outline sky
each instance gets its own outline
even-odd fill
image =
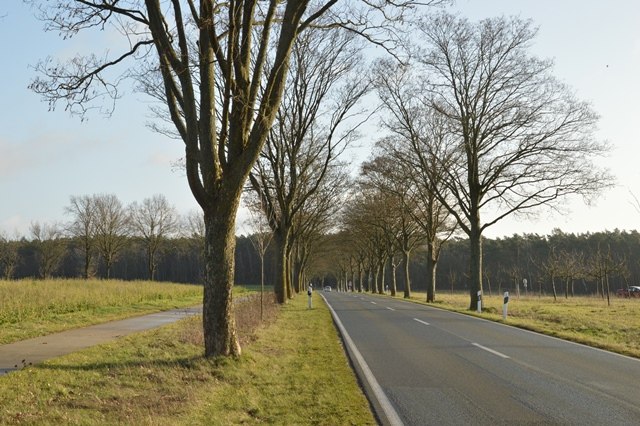
[[[0,68],[0,232],[10,237],[27,236],[31,222],[59,222],[71,219],[63,213],[71,196],[113,192],[125,205],[162,192],[182,214],[197,208],[183,173],[171,165],[183,155],[183,144],[153,132],[144,125],[149,119],[149,100],[139,93],[124,93],[109,118],[92,112],[84,122],[65,111],[62,104],[54,111],[27,87],[36,74],[32,67],[46,56],[69,57],[78,52],[87,52],[109,40],[107,35],[63,41],[54,33],[43,33],[43,24],[35,19],[31,10],[21,0],[0,3],[0,42],[3,58]],[[611,169],[617,180],[616,187],[608,190],[589,207],[580,199],[567,201],[562,215],[541,209],[536,218],[508,218],[486,230],[485,235],[492,238],[527,233],[549,234],[554,228],[576,233],[637,229],[640,222],[640,211],[634,205],[634,196],[640,197],[640,145],[638,125],[640,106],[637,99],[640,94],[640,2],[633,0],[596,1],[589,0],[459,0],[450,9],[473,20],[502,15],[531,19],[540,28],[530,53],[555,60],[554,75],[573,89],[579,98],[588,101],[601,117],[597,137],[610,143],[613,149],[609,157],[597,161],[597,165]],[[353,158],[355,166],[368,157],[367,141],[375,140],[376,127],[370,126]],[[240,228],[244,219],[241,215],[238,221]]]

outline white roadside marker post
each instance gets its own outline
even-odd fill
[[[311,282],[308,287],[308,292],[307,290],[308,298],[308,309],[312,309],[312,296],[313,288]]]
[[[506,320],[507,316],[508,308],[509,296],[509,292],[507,291],[504,292],[503,307],[503,320]]]
[[[480,313],[482,312],[482,292],[480,289],[477,293],[477,312]]]

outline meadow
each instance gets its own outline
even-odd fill
[[[145,281],[137,281],[129,282],[113,280],[28,280],[0,281],[0,345],[16,341],[79,327],[165,310],[200,304],[202,300],[202,286]]]
[[[629,299],[612,296],[610,307],[605,299],[595,296],[559,297],[555,301],[552,296],[522,295],[516,297],[512,294],[509,299],[507,320],[503,320],[502,311],[503,295],[483,295],[483,310],[481,314],[469,310],[469,294],[442,292],[437,294],[435,306],[464,313],[542,333],[635,357],[640,359],[640,299],[633,298]],[[425,304],[426,294],[417,292],[412,294],[411,300]]]

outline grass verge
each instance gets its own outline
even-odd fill
[[[0,418],[7,424],[135,424],[140,425],[195,424],[218,425],[241,424],[358,425],[375,424],[367,402],[346,359],[328,309],[321,302],[312,310],[306,310],[304,298],[299,297],[281,309],[273,324],[267,327],[247,327],[247,318],[259,318],[259,297],[253,297],[253,303],[243,303],[245,311],[238,309],[237,319],[243,344],[243,355],[237,359],[205,359],[202,355],[202,334],[200,318],[190,318],[166,327],[133,335],[108,344],[95,347],[0,377]],[[266,318],[275,318],[269,313]]]
[[[165,310],[196,305],[202,302],[202,286],[144,281],[129,282],[113,280],[20,280],[16,281],[0,281],[0,344],[4,344],[74,328]]]
[[[469,294],[452,294],[443,292],[436,296],[437,300],[434,306],[484,318],[576,342],[635,357],[640,359],[640,300],[616,298],[611,300],[611,307],[602,298],[586,296],[554,299],[548,296],[539,297],[531,295],[518,298],[511,295],[508,307],[508,316],[505,322],[502,317],[503,296],[483,296],[483,313],[468,310],[469,302]],[[413,293],[411,300],[420,303],[425,303],[426,295],[422,293]]]

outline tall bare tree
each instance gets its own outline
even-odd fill
[[[107,280],[111,275],[111,269],[115,260],[126,244],[129,231],[129,217],[125,208],[115,194],[99,194],[93,196],[96,218],[96,227],[95,240],[96,246],[105,264],[106,274]]]
[[[361,122],[357,121],[343,132],[341,130],[360,99],[367,91],[367,85],[358,72],[361,60],[356,37],[345,31],[310,30],[299,36],[293,49],[289,82],[274,124],[261,155],[250,176],[252,187],[259,195],[274,233],[274,243],[277,249],[275,291],[279,303],[284,303],[292,294],[291,252],[293,248],[292,231],[297,216],[309,198],[314,196],[325,178],[328,169],[338,158],[348,143],[353,139],[355,130]]]
[[[307,267],[312,257],[318,256],[320,251],[326,243],[324,236],[335,230],[344,198],[348,191],[348,187],[351,181],[345,164],[339,162],[331,165],[314,196],[307,199],[297,215],[293,224],[292,233],[293,248],[291,256],[292,270],[292,283],[297,292],[304,291],[307,273]]]
[[[369,288],[373,293],[383,294],[385,290],[384,278],[386,271],[386,264],[392,250],[395,250],[394,242],[397,231],[397,222],[388,213],[388,198],[378,189],[363,181],[359,181],[358,189],[352,195],[344,212],[342,220],[345,232],[352,234],[360,251],[365,253],[369,280],[371,284]]]
[[[249,214],[247,222],[251,229],[252,233],[249,238],[260,259],[260,318],[263,319],[264,309],[264,262],[267,249],[270,244],[274,234],[269,226],[268,220],[265,215],[264,208],[262,207],[259,199],[250,199],[247,203]]]
[[[558,206],[557,201],[570,194],[579,194],[587,199],[611,184],[610,175],[594,164],[593,159],[609,152],[609,146],[594,139],[594,130],[598,117],[587,103],[579,101],[569,89],[552,76],[552,61],[538,59],[528,52],[536,33],[530,22],[515,18],[492,18],[475,23],[447,14],[440,14],[423,21],[419,26],[421,44],[414,55],[427,81],[424,89],[429,95],[427,105],[446,121],[451,136],[447,152],[442,155],[447,197],[435,188],[439,199],[456,219],[461,230],[468,234],[470,245],[470,310],[477,305],[477,292],[482,290],[482,235],[484,230],[510,215],[528,213],[541,206]],[[482,220],[481,213],[494,213],[488,219]],[[447,194],[453,194],[453,204]]]
[[[404,298],[411,298],[411,282],[409,268],[411,252],[425,241],[426,237],[419,222],[415,220],[417,216],[421,217],[425,214],[420,211],[420,207],[417,201],[415,184],[411,179],[411,172],[401,164],[403,160],[388,154],[378,156],[363,164],[362,175],[373,186],[384,193],[386,197],[386,207],[384,211],[394,225],[395,232],[389,235],[396,240],[394,245],[403,253],[404,273]],[[394,282],[391,289],[393,296],[396,290]],[[395,270],[392,275],[395,283]]]
[[[184,143],[186,175],[191,191],[203,211],[206,225],[205,248],[205,281],[203,318],[206,356],[235,355],[240,353],[232,312],[232,292],[234,272],[235,219],[242,191],[248,175],[260,152],[278,110],[288,71],[290,52],[297,37],[325,17],[332,20],[322,24],[326,27],[346,27],[385,48],[394,47],[388,42],[392,23],[402,21],[403,12],[423,2],[408,0],[399,3],[379,0],[370,1],[304,0],[237,0],[218,4],[210,0],[132,0],[125,3],[117,0],[58,0],[46,2],[26,0],[40,10],[39,16],[46,24],[46,29],[68,37],[90,30],[107,30],[124,38],[123,50],[114,54],[78,56],[61,65],[48,58],[35,67],[41,75],[30,86],[54,107],[61,100],[70,111],[84,115],[88,108],[105,99],[114,101],[120,96],[119,83],[129,77],[137,79],[140,89],[159,100],[165,118],[170,118],[171,133]],[[109,81],[118,68],[125,70]]]
[[[93,275],[96,226],[96,217],[95,198],[86,194],[85,196],[71,196],[69,205],[65,209],[65,213],[72,215],[72,220],[67,226],[69,234],[80,242],[81,249],[84,260],[83,271],[83,278],[87,279]]]
[[[149,198],[144,199],[140,205],[136,202],[129,206],[129,222],[134,234],[142,238],[144,243],[147,255],[147,267],[150,280],[154,280],[157,266],[157,258],[163,242],[168,238],[172,237],[179,229],[179,216],[174,206],[172,206],[164,195],[160,194],[156,194]]]
[[[40,278],[45,279],[50,279],[58,269],[67,250],[67,243],[64,238],[62,227],[56,223],[48,223],[32,222],[30,229],[36,249],[36,253]]]
[[[403,199],[410,200],[415,206],[407,210],[415,223],[421,229],[427,249],[427,302],[435,302],[436,270],[443,243],[453,235],[456,226],[444,204],[438,200],[437,193],[443,198],[448,198],[444,178],[447,161],[441,154],[445,152],[446,145],[449,141],[446,123],[435,114],[425,101],[421,77],[408,66],[399,66],[389,61],[382,60],[378,62],[374,71],[374,83],[384,111],[380,124],[381,128],[388,131],[389,135],[378,141],[377,145],[381,152],[393,160],[396,170],[395,174],[402,177],[404,192]]]
[[[9,280],[13,278],[15,270],[20,260],[19,249],[20,242],[17,238],[12,240],[1,232],[0,234],[0,269],[2,272],[2,276],[5,280]]]

